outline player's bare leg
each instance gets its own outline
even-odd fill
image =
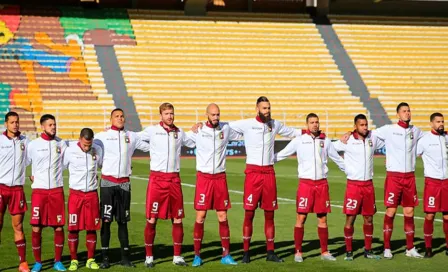
[[[433,256],[432,251],[432,239],[434,228],[434,224],[433,226],[435,215],[435,213],[426,213],[425,217],[424,226],[424,233],[425,247],[426,251],[424,257],[425,258],[430,258]]]
[[[382,258],[381,257],[377,255],[374,254],[372,250],[373,232],[373,216],[364,216],[364,221],[363,228],[365,245],[364,252],[364,257],[368,259],[374,259],[378,260]]]
[[[295,262],[303,262],[302,251],[302,245],[304,234],[304,226],[307,218],[307,214],[300,213],[296,213],[296,222],[294,230],[295,253],[295,254],[294,258]]]
[[[318,234],[320,242],[321,248],[321,259],[327,261],[336,261],[336,258],[332,256],[328,250],[328,230],[327,219],[327,215],[326,213],[324,214],[317,214],[318,222]]]
[[[24,214],[17,214],[11,216],[12,220],[12,225],[14,233],[14,240],[17,248],[20,261],[19,270],[19,271],[23,272],[27,272],[30,271],[28,264],[26,260],[26,241],[23,229],[23,222]],[[3,213],[1,216],[3,220]]]
[[[393,257],[391,250],[390,241],[391,243],[391,238],[393,230],[393,225],[394,219],[397,209],[398,208],[392,207],[388,207],[387,206],[386,211],[384,218],[383,230],[384,248],[384,258],[388,259],[392,259]]]
[[[347,215],[346,217],[346,221],[344,227],[344,235],[346,247],[346,255],[344,259],[344,260],[349,261],[353,261],[353,252],[352,245],[354,230],[354,223],[356,219],[356,215]]]
[[[406,250],[405,254],[407,257],[418,258],[422,258],[424,257],[420,254],[418,252],[414,246],[414,235],[415,231],[414,216],[414,207],[403,207],[404,221],[404,229],[406,237]]]
[[[147,219],[144,235],[145,237],[145,247],[146,253],[145,266],[149,268],[150,268],[154,267],[153,246],[156,233],[156,229],[157,219],[155,218],[154,218]]]
[[[445,252],[448,257],[448,213],[446,212],[444,212],[443,215],[443,229],[445,237],[446,243],[446,250]]]
[[[203,262],[200,256],[200,252],[202,244],[202,242],[204,234],[204,224],[207,213],[207,211],[205,210],[200,210],[196,211],[196,218],[194,228],[193,238],[194,240],[194,248],[195,256],[192,265],[194,267],[202,266]]]
[[[223,251],[221,262],[222,264],[229,265],[237,265],[237,262],[231,257],[230,252],[230,229],[228,224],[227,215],[227,211],[225,210],[223,211],[217,211],[217,215],[219,223],[219,233],[221,238],[221,242]]]
[[[184,236],[182,220],[181,218],[176,218],[172,219],[172,234],[174,251],[173,258],[173,264],[179,266],[187,266],[187,264],[184,259],[181,255],[182,251],[183,236]]]

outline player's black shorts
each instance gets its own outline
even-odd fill
[[[107,220],[112,222],[114,217],[116,221],[122,223],[129,222],[131,218],[130,213],[131,192],[129,186],[129,190],[125,190],[119,185],[111,187],[100,187],[100,196],[101,216],[103,220]]]

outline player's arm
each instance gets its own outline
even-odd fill
[[[278,134],[281,136],[290,138],[297,137],[302,135],[302,129],[297,129],[289,127],[284,125],[280,122],[276,121],[276,122],[279,126]]]
[[[197,134],[192,131],[190,131],[186,133],[185,132],[181,134],[183,135],[182,141],[182,145],[190,148],[194,148],[196,145],[196,136]]]
[[[248,124],[247,124],[246,120],[236,120],[238,121],[233,121],[228,123],[231,129],[233,130],[237,133],[244,135],[244,133],[246,129]]]
[[[417,127],[415,127],[416,131],[416,139],[419,140],[424,136],[424,132]]]
[[[337,141],[331,143],[338,152],[345,152],[346,150],[347,145],[342,142],[341,140],[337,140]]]
[[[229,129],[228,130],[229,135],[228,139],[229,141],[233,141],[240,140],[243,136],[243,134],[241,133],[239,133],[231,128],[228,123],[223,123],[223,131],[226,126],[228,126]]]
[[[417,156],[421,156],[425,151],[424,144],[424,140],[419,140],[417,143]]]
[[[105,146],[104,148],[104,144],[101,137],[102,135],[102,133],[100,133],[96,135],[95,136],[93,143],[97,145],[103,150],[104,150]]]
[[[27,146],[26,151],[25,165],[27,166],[31,165],[32,161],[32,153],[33,145],[31,141]]]
[[[104,155],[103,148],[101,146],[97,146],[96,151],[97,149],[97,154],[96,154],[98,162],[98,167],[101,168],[102,168],[103,164],[103,153]]]
[[[70,156],[69,152],[66,152],[63,157],[63,168],[64,170],[69,168],[70,160]]]
[[[274,155],[274,161],[275,163],[279,161],[283,160],[296,153],[298,148],[300,137],[296,137],[282,150]]]
[[[144,130],[140,132],[136,133],[134,133],[136,142],[135,147],[135,148],[140,150],[144,152],[149,152],[150,150],[150,146],[149,141],[150,143],[151,134],[150,127],[149,127]]]
[[[387,133],[389,129],[390,126],[389,125],[385,125],[381,127],[371,131],[372,135],[378,138],[383,141],[385,141],[386,137],[387,137]]]
[[[375,148],[376,150],[384,148],[385,144],[385,142],[377,137],[373,137],[375,142]]]
[[[333,162],[335,162],[341,171],[345,172],[345,164],[343,158],[341,157],[336,149],[330,140],[327,138],[326,140],[328,148],[328,155]]]

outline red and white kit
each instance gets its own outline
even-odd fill
[[[9,138],[5,132],[0,135],[0,213],[4,213],[8,207],[11,215],[26,213],[27,209],[27,205],[25,195],[23,190],[23,186],[25,182],[26,160],[26,154],[29,142],[28,138],[20,134],[13,138]]]
[[[100,227],[100,215],[98,193],[98,179],[97,175],[98,167],[102,166],[103,155],[102,148],[94,143],[88,152],[84,152],[81,148],[78,142],[70,142],[64,156],[64,167],[69,169],[69,185],[70,191],[68,203],[68,227],[69,231],[92,230],[98,230]]]
[[[381,148],[385,145],[383,141],[369,133],[365,139],[361,139],[355,130],[349,138],[346,145],[339,141],[332,143],[337,151],[344,152],[345,172],[347,176],[347,184],[344,202],[343,213],[349,215],[356,215],[361,214],[365,216],[373,215],[376,213],[375,194],[373,183],[372,181],[373,177],[374,162],[373,161],[374,151]]]
[[[297,154],[298,166],[298,172],[299,182],[296,199],[298,213],[327,213],[331,212],[329,192],[327,179],[328,169],[328,156],[335,162],[343,172],[345,168],[344,161],[339,155],[329,139],[323,133],[314,138],[308,130],[302,135],[297,137],[288,144],[283,150],[276,154],[275,160],[280,161],[294,154]]]
[[[196,133],[190,132],[186,133],[187,137],[196,144],[196,164],[197,174],[194,206],[196,210],[226,210],[231,207],[225,171],[226,171],[226,159],[227,145],[229,141],[240,139],[241,135],[232,130],[227,123],[220,123],[216,128],[211,126],[207,123]]]
[[[63,157],[67,147],[66,143],[57,137],[53,138],[48,137],[45,133],[40,137],[30,142],[27,153],[27,160],[32,166],[32,175],[34,178],[32,185],[31,214],[30,224],[44,226],[64,226],[65,222],[65,200],[63,188]]]

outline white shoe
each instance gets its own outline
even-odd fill
[[[392,259],[393,257],[393,255],[390,249],[385,249],[384,252],[384,258],[387,259]]]
[[[407,257],[418,258],[422,258],[424,257],[420,254],[418,252],[415,247],[410,250],[406,250],[405,254]]]
[[[181,256],[174,256],[173,259],[173,264],[179,266],[188,266],[183,257]]]
[[[294,261],[299,263],[303,262],[303,258],[302,255],[294,255]]]
[[[336,259],[332,254],[328,252],[329,253],[323,254],[321,256],[321,260],[328,261],[336,261]]]
[[[150,268],[154,267],[154,260],[153,256],[146,256],[145,265],[146,267]]]

